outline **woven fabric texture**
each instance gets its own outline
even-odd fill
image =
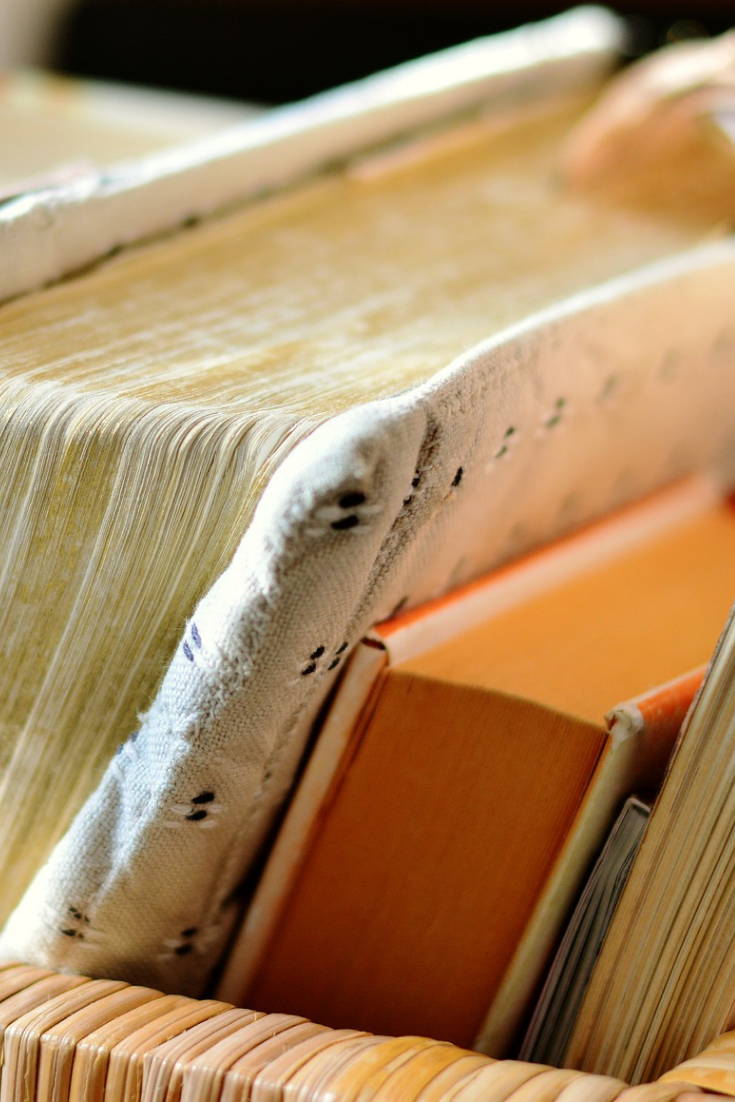
[[[101,784],[34,882],[0,938],[0,956],[192,994],[199,993],[225,946],[236,912],[233,896],[256,858],[290,783],[316,715],[350,651],[371,624],[477,576],[492,567],[689,471],[711,466],[731,475],[735,442],[732,413],[735,383],[728,352],[735,343],[731,306],[735,281],[735,249],[723,241],[584,293],[472,350],[425,385],[333,419],[292,450],[269,484],[233,561],[193,613],[160,691],[138,731],[120,747]]]

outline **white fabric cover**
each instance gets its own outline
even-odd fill
[[[158,696],[138,732],[121,747],[100,785],[33,884],[0,938],[1,956],[198,994],[225,943],[235,912],[231,897],[257,854],[294,772],[313,719],[353,645],[372,623],[481,573],[492,565],[693,469],[715,465],[729,478],[735,452],[735,248],[730,238],[587,292],[473,349],[425,385],[333,419],[296,448],[270,482],[232,563],[194,612]]]

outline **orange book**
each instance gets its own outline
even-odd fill
[[[681,721],[701,678],[701,668],[711,653],[735,591],[735,511],[700,484],[688,484],[658,496],[429,607],[387,624],[359,649],[335,700],[228,963],[220,997],[381,1033],[419,1033],[470,1046],[480,1037],[483,1049],[497,1056],[510,1046],[532,999],[577,891],[625,795],[660,782]],[[606,723],[604,716],[618,700],[633,700]]]

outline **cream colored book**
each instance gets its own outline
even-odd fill
[[[620,36],[619,22],[600,9],[584,10],[415,63],[173,151],[17,198],[0,208],[0,325],[2,662],[0,666],[0,867],[4,955],[186,994],[200,993],[231,937],[240,885],[258,864],[323,705],[352,649],[399,604],[410,610],[691,471],[707,469],[730,481],[735,385],[731,362],[735,251],[725,223],[732,209],[732,148],[706,125],[656,162],[581,188],[563,177],[564,157],[604,82]]]

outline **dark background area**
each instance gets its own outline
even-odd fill
[[[522,6],[478,0],[315,0],[101,0],[79,0],[63,21],[53,65],[66,73],[275,104],[296,99],[422,54],[558,12],[572,4],[529,3]],[[619,13],[632,17],[629,50],[632,57],[674,38],[718,33],[735,24],[735,5],[702,0],[695,5],[645,1],[634,8],[622,6]]]

